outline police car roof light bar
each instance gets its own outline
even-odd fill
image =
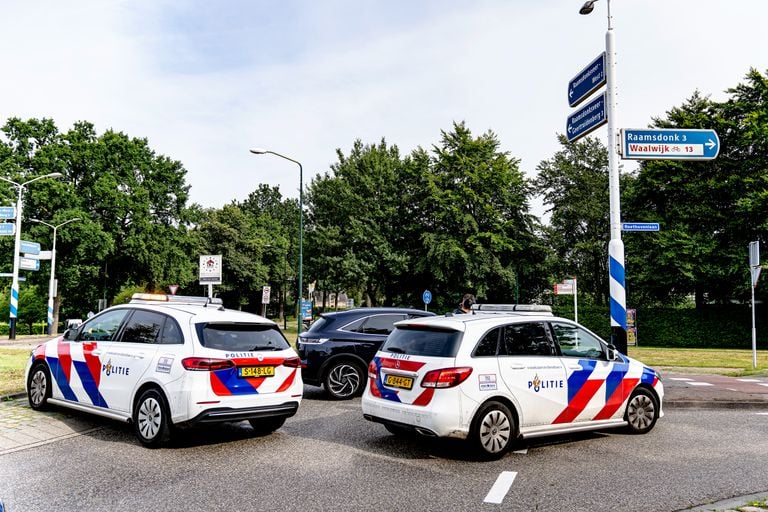
[[[149,303],[164,302],[176,304],[194,305],[207,306],[208,304],[215,305],[223,305],[223,302],[221,298],[214,298],[195,296],[182,296],[162,294],[136,293],[132,297],[130,303]]]
[[[472,310],[478,312],[511,313],[547,314],[552,315],[552,309],[550,305],[527,304],[472,304]]]

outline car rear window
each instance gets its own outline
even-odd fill
[[[461,333],[456,331],[421,327],[406,327],[396,327],[387,339],[381,350],[386,352],[422,356],[445,357],[455,357],[461,341]]]
[[[332,321],[322,316],[316,320],[312,323],[307,332],[316,332],[322,330]]]
[[[276,325],[232,323],[201,323],[196,326],[197,333],[201,344],[207,348],[231,351],[283,350],[290,347],[283,334]]]

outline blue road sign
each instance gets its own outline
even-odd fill
[[[573,142],[590,133],[604,124],[607,123],[606,94],[604,93],[591,101],[575,113],[569,116],[567,120],[566,133],[569,142]]]
[[[622,231],[660,231],[660,223],[655,223],[633,222],[631,223],[622,223]]]
[[[305,321],[312,321],[312,302],[306,299],[302,299],[301,302],[302,319]]]
[[[422,298],[425,305],[427,305],[431,303],[432,299],[432,295],[430,291],[426,289],[423,293]]]
[[[15,235],[15,223],[11,223],[3,222],[4,223],[0,223],[0,235]]]
[[[622,153],[622,159],[660,159],[683,160],[710,160],[716,158],[719,153],[720,143],[717,133],[713,130],[707,129],[621,129]]]
[[[590,95],[601,87],[606,84],[606,56],[604,51],[593,61],[573,78],[569,81],[568,88],[568,96],[569,106],[573,107],[579,104]]]
[[[0,207],[0,219],[15,219],[16,217],[16,210],[14,206],[2,206],[4,207]]]
[[[23,253],[36,255],[40,253],[41,247],[39,243],[26,241],[22,240],[20,244],[20,251]]]

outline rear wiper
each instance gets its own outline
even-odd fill
[[[395,347],[388,347],[386,350],[389,352],[396,353],[405,354],[406,352],[402,349]]]
[[[265,351],[269,350],[273,351],[280,350],[278,347],[270,346],[256,346],[249,350],[250,351]]]

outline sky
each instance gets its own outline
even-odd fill
[[[215,208],[243,199],[261,183],[279,187],[285,197],[298,197],[299,173],[296,164],[271,155],[252,155],[249,148],[266,148],[301,162],[305,188],[315,175],[327,173],[337,160],[337,148],[347,154],[357,138],[370,145],[385,139],[406,154],[420,146],[429,150],[454,123],[464,121],[476,136],[491,130],[528,176],[535,177],[537,164],[558,152],[557,133],[564,133],[567,116],[575,111],[567,102],[567,82],[605,50],[607,0],[598,0],[591,15],[579,15],[580,0],[73,0],[1,0],[0,5],[0,47],[3,51],[0,85],[0,118],[51,118],[63,133],[79,120],[93,123],[98,134],[110,129],[147,140],[155,152],[183,162],[192,202]],[[617,128],[644,128],[697,91],[720,102],[728,97],[724,90],[740,84],[751,67],[768,73],[767,0],[614,0],[610,4],[616,46]],[[531,204],[532,213],[545,217],[545,207],[537,200]],[[592,134],[606,141],[605,126]]]

